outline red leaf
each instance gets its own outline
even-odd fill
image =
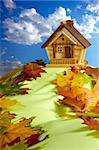
[[[99,102],[98,102],[95,107],[92,111],[95,113],[99,113]]]
[[[99,130],[99,121],[92,117],[84,116],[80,116],[81,119],[84,120],[83,124],[85,124],[90,128],[88,129]]]
[[[89,66],[87,67],[86,68],[85,73],[92,76],[95,81],[97,81],[99,78],[99,68],[93,68]]]
[[[59,94],[65,97],[75,98],[77,95],[75,91],[75,90],[68,88],[70,87],[65,87],[63,88],[58,86],[57,89]]]
[[[26,143],[29,147],[30,146],[39,142],[39,136],[42,134],[38,132],[37,134],[34,134],[27,138],[26,139],[25,145]]]

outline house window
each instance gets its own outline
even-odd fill
[[[59,46],[58,48],[58,52],[61,52],[59,53],[63,52],[63,47]]]

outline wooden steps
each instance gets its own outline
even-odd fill
[[[84,66],[84,64],[46,64],[46,67],[51,68],[67,68],[71,66]]]

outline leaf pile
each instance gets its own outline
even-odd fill
[[[68,73],[64,74],[57,74],[57,76],[56,80],[52,81],[53,84],[56,84],[57,92],[64,97],[62,100],[58,100],[59,103],[63,105],[71,107],[74,112],[76,113],[77,117],[78,117],[84,120],[83,124],[85,124],[90,128],[88,129],[99,130],[99,120],[96,118],[86,115],[87,114],[91,112],[97,114],[97,118],[99,115],[99,69],[97,68],[93,68],[89,67],[83,68],[75,67],[71,67],[71,69],[66,72]],[[87,87],[88,84],[91,85],[91,88]],[[83,69],[83,73],[82,71]]]
[[[56,86],[58,93],[59,94],[63,96],[64,96],[64,98],[63,100],[59,100],[58,102],[64,105],[68,105],[69,106],[75,111],[87,112],[88,111],[99,111],[95,109],[99,109],[98,105],[99,99],[99,91],[98,93],[99,85],[99,81],[98,79],[96,83],[94,87],[93,83],[93,78],[88,75],[84,72],[83,73],[80,71],[76,69],[76,72],[73,67],[70,71],[69,69],[66,75],[62,74],[57,74],[57,79],[53,81],[52,82],[57,85]],[[86,87],[89,84],[95,88],[90,89]]]
[[[0,77],[0,149],[9,149],[13,148],[14,149],[17,147],[21,147],[22,149],[26,149],[26,148],[39,142],[40,142],[39,137],[45,132],[41,130],[41,129],[33,127],[31,127],[31,123],[34,118],[28,118],[30,119],[23,118],[19,121],[15,122],[13,122],[13,120],[16,116],[16,114],[13,114],[9,112],[7,112],[11,106],[16,105],[17,101],[15,100],[11,100],[4,96],[24,94],[28,94],[28,88],[23,88],[22,86],[25,84],[21,83],[26,80],[31,80],[32,78],[36,79],[36,78],[41,76],[40,74],[41,72],[45,72],[45,70],[43,70],[41,66],[40,66],[36,63],[27,63],[29,64],[25,64],[23,67],[17,68],[11,71]],[[42,140],[44,140],[45,136]]]

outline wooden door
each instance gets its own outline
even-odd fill
[[[70,46],[66,46],[65,49],[65,58],[71,58],[71,50]]]

